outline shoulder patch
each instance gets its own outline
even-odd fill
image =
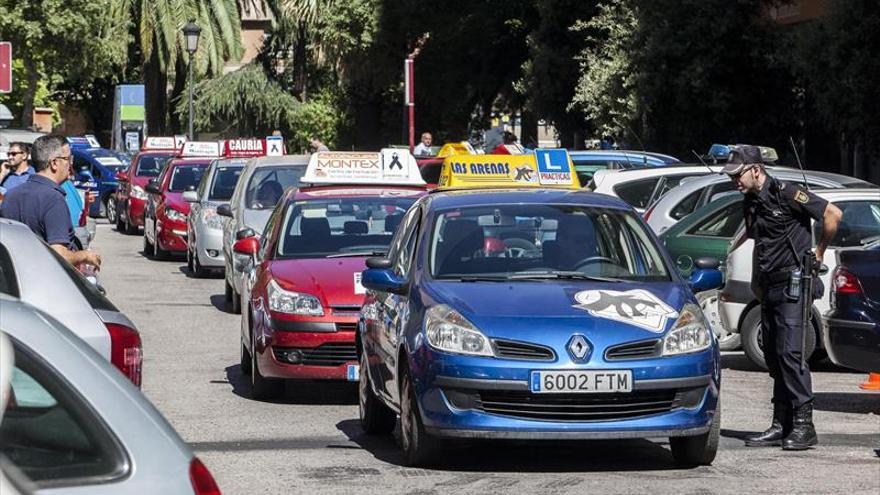
[[[802,190],[798,190],[794,196],[794,200],[800,203],[804,204],[808,203],[809,199],[808,195],[803,191]]]

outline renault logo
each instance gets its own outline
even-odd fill
[[[569,341],[567,347],[569,353],[574,361],[582,362],[587,360],[592,350],[590,344],[584,336],[580,335],[573,335]]]

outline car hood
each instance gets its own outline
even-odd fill
[[[594,342],[616,343],[658,337],[673,325],[684,305],[695,300],[687,288],[675,282],[635,283],[618,283],[571,281],[518,281],[510,283],[488,282],[451,282],[433,282],[428,290],[435,302],[449,304],[489,337],[541,342],[555,333],[561,339],[567,339],[574,333],[581,333]]]
[[[245,226],[254,230],[257,235],[261,235],[269,218],[272,213],[272,209],[261,210],[247,209],[243,209],[242,219]]]
[[[182,199],[183,193],[177,192],[165,192],[165,198],[166,206],[172,207],[174,209],[186,215],[190,212],[190,204]]]
[[[366,267],[365,263],[366,257],[349,257],[345,258],[332,258],[281,260],[273,261],[269,269],[273,277],[283,289],[306,293],[316,296],[325,307],[331,306],[347,306],[360,308],[364,298],[364,291],[359,284],[361,273]],[[358,288],[356,292],[356,279]]]

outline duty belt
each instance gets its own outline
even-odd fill
[[[780,269],[771,273],[762,272],[759,279],[762,285],[774,285],[789,280],[791,272],[797,269],[797,265]]]

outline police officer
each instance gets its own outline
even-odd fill
[[[789,287],[793,272],[799,269],[804,253],[812,248],[811,219],[822,223],[822,233],[815,251],[815,258],[821,263],[826,247],[835,235],[841,215],[840,209],[798,185],[785,184],[768,175],[764,167],[760,149],[750,145],[740,145],[733,148],[723,170],[745,196],[743,201],[747,235],[754,240],[752,287],[761,303],[761,309],[764,355],[773,383],[773,419],[770,428],[763,432],[746,438],[746,446],[781,446],[785,450],[805,450],[818,443],[812,419],[813,394],[809,367],[802,364],[803,304],[812,304],[816,291],[809,297],[792,293]],[[802,267],[809,271],[814,267]]]
[[[65,192],[59,185],[68,178],[72,159],[70,147],[63,137],[52,135],[46,135],[36,139],[31,149],[31,160],[36,173],[30,176],[27,181],[10,192],[0,207],[0,216],[26,224],[38,236],[60,255],[73,265],[89,264],[98,267],[101,263],[101,258],[94,251],[76,251],[71,216],[65,198]]]

